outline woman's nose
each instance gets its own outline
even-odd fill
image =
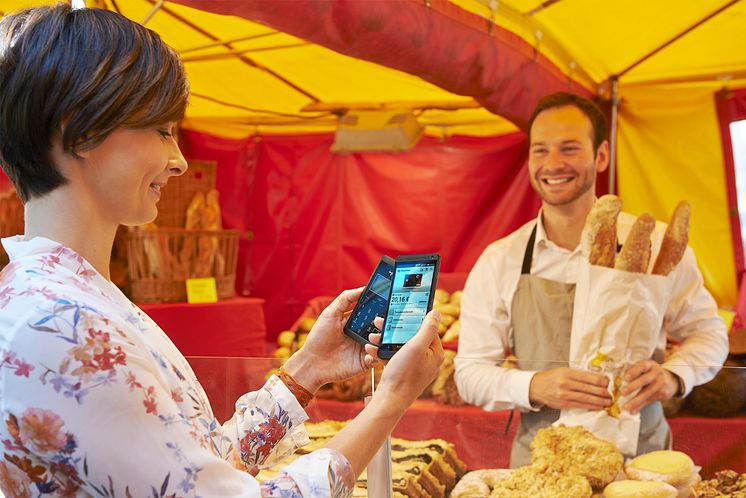
[[[188,163],[183,156],[178,146],[174,141],[171,157],[169,159],[168,169],[170,173],[174,176],[179,176],[183,174],[187,171],[188,167]]]

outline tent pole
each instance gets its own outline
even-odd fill
[[[611,101],[612,105],[611,110],[610,137],[610,143],[609,152],[610,156],[609,161],[608,187],[609,194],[616,194],[616,175],[617,163],[616,159],[617,155],[617,130],[618,108],[618,80],[617,76],[613,76],[610,78],[611,86]]]
[[[148,13],[140,24],[144,26],[153,17],[157,11],[161,9],[161,8],[165,2],[165,0],[158,0],[157,4],[153,7],[149,13]]]

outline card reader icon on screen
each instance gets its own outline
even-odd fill
[[[422,280],[423,274],[421,273],[414,274],[415,273],[406,275],[404,281],[403,286],[404,288],[415,287],[420,287],[422,284]]]

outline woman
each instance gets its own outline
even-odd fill
[[[374,400],[323,449],[298,459],[272,480],[260,485],[251,475],[281,459],[309,440],[302,425],[307,416],[303,409],[320,385],[359,373],[372,366],[377,348],[369,344],[364,350],[341,333],[346,314],[360,295],[360,290],[343,292],[322,314],[302,349],[289,359],[279,377],[274,376],[259,390],[240,397],[233,417],[221,426],[215,419],[206,397],[188,364],[164,333],[109,281],[109,261],[117,226],[146,224],[156,218],[161,188],[188,168],[173,137],[174,126],[184,114],[189,88],[179,58],[156,34],[112,12],[94,9],[74,10],[63,4],[21,11],[0,21],[0,162],[25,204],[25,235],[3,240],[12,261],[0,275],[0,394],[4,453],[0,463],[0,487],[7,496],[199,496],[203,498],[250,496],[347,496],[359,474],[408,406],[433,379],[444,356],[437,335],[439,316],[431,313],[416,337],[387,365]]]

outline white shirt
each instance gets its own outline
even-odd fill
[[[45,496],[166,496],[216,498],[274,496],[343,496],[351,494],[355,479],[347,460],[338,451],[320,450],[299,458],[275,478],[260,485],[252,476],[262,467],[273,465],[309,441],[303,423],[308,417],[290,391],[275,375],[259,390],[239,397],[233,417],[222,425],[215,419],[207,398],[188,363],[163,331],[85,260],[70,249],[40,236],[25,242],[20,236],[2,240],[12,261],[0,274],[0,441],[4,449],[0,462],[0,487],[7,496],[35,496],[42,490]]]
[[[514,345],[511,315],[512,303],[520,275],[525,250],[533,227],[538,226],[530,274],[564,283],[575,284],[579,265],[584,257],[579,247],[572,251],[559,247],[547,238],[539,213],[538,217],[504,238],[490,244],[481,255],[468,276],[461,302],[461,327],[455,377],[460,394],[468,402],[489,410],[512,409],[532,410],[529,400],[529,385],[535,372],[498,367]],[[655,357],[662,359],[667,334],[675,341],[683,341],[681,348],[662,365],[683,379],[686,395],[695,386],[711,380],[720,369],[728,353],[727,331],[717,312],[717,304],[706,289],[692,249],[688,247],[683,258],[670,276],[674,280],[672,298],[665,315],[665,328],[660,331]],[[636,217],[622,212],[618,219],[618,237],[623,243]],[[660,246],[665,225],[658,222],[653,235],[651,269]]]

